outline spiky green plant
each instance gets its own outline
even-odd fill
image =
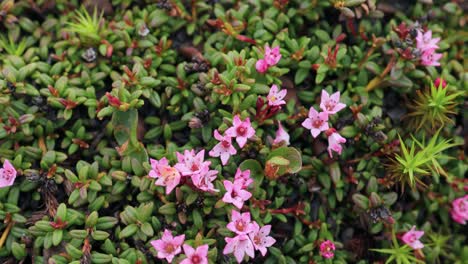
[[[2,48],[6,53],[10,55],[21,56],[25,51],[27,47],[26,41],[27,40],[23,39],[17,43],[15,43],[15,41],[10,35],[8,39],[6,37],[2,36],[0,36],[0,48]]]
[[[67,30],[78,34],[82,43],[85,45],[95,45],[99,43],[101,39],[101,26],[100,22],[103,16],[103,12],[98,16],[96,8],[94,11],[92,17],[85,8],[80,9],[75,12],[76,16],[76,22],[67,22],[68,27]]]
[[[446,235],[448,236],[436,233],[428,233],[426,238],[430,241],[426,245],[431,249],[428,254],[427,259],[433,263],[442,263],[441,261],[441,257],[446,258],[444,259],[450,258],[449,254],[446,253],[451,251],[450,250],[450,243],[448,243],[451,237],[452,236]]]
[[[413,103],[409,105],[410,112],[406,117],[409,121],[411,127],[413,127],[417,130],[424,128],[428,130],[433,130],[444,126],[449,123],[453,123],[452,115],[457,114],[454,110],[457,104],[456,100],[458,96],[462,95],[464,92],[456,92],[454,93],[450,92],[449,87],[443,88],[441,83],[438,88],[432,83],[430,89],[424,92],[416,91],[417,96]]]
[[[392,246],[391,248],[381,249],[371,249],[369,250],[375,251],[381,253],[390,255],[388,259],[386,260],[386,264],[390,263],[405,264],[424,263],[424,262],[416,258],[413,254],[413,249],[407,245],[400,246],[397,241],[395,232],[392,229]]]

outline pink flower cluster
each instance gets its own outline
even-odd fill
[[[340,102],[340,93],[339,91],[335,93],[330,96],[326,90],[322,90],[320,107],[323,112],[318,112],[312,107],[310,108],[308,118],[303,121],[302,126],[310,130],[313,137],[316,138],[320,133],[325,131],[326,136],[327,135],[329,144],[328,148],[329,156],[333,158],[332,151],[341,154],[342,150],[341,144],[345,143],[346,139],[341,136],[334,128],[330,128],[328,122],[329,116],[335,114],[339,111],[346,107],[346,105]]]
[[[324,241],[320,244],[320,255],[325,258],[328,259],[332,258],[334,257],[335,245],[332,241],[328,240]]]
[[[11,186],[12,186],[16,178],[17,174],[17,172],[13,165],[11,164],[9,160],[5,160],[3,166],[3,168],[0,168],[0,188]]]
[[[402,241],[406,244],[412,248],[416,250],[418,249],[422,249],[424,247],[423,243],[419,240],[424,234],[424,231],[419,231],[414,229],[417,227],[413,226],[410,231],[407,231],[401,238]]]
[[[151,241],[152,246],[156,249],[157,253],[157,257],[161,259],[165,259],[171,264],[175,256],[181,253],[183,248],[186,258],[179,263],[182,264],[208,264],[208,245],[204,245],[200,246],[195,249],[189,245],[184,244],[185,239],[185,235],[181,235],[173,237],[172,232],[166,229],[163,234],[162,238],[157,240]]]
[[[222,165],[226,165],[231,155],[236,155],[237,151],[232,144],[232,139],[234,137],[240,148],[243,148],[247,141],[249,139],[255,135],[255,131],[250,122],[250,118],[246,118],[243,122],[238,114],[233,119],[233,125],[225,131],[225,135],[223,137],[216,129],[214,132],[214,137],[220,142],[208,153],[212,157],[221,157]]]
[[[224,180],[223,182],[226,192],[221,200],[226,203],[231,203],[239,209],[243,207],[244,202],[250,199],[252,195],[247,189],[254,181],[250,178],[250,170],[241,171],[240,169],[237,169],[234,179],[234,183],[228,180]]]
[[[216,179],[218,172],[217,170],[210,170],[211,161],[204,161],[205,149],[195,154],[195,150],[185,150],[183,154],[176,152],[178,161],[174,166],[170,166],[168,161],[165,157],[159,160],[150,159],[152,169],[149,173],[149,177],[157,179],[155,185],[166,187],[166,194],[171,193],[174,188],[180,183],[182,178],[190,177],[194,186],[199,189],[206,192],[218,192],[219,190],[215,189],[213,182]]]
[[[249,212],[242,213],[232,210],[231,221],[226,227],[237,235],[234,237],[225,237],[226,245],[222,254],[229,254],[233,253],[238,263],[241,263],[246,254],[253,259],[255,255],[254,249],[259,251],[263,257],[267,252],[267,248],[273,245],[276,241],[273,237],[269,236],[271,229],[271,225],[267,225],[260,227],[255,221],[251,221],[251,217]]]
[[[421,64],[425,66],[441,66],[439,61],[442,57],[442,54],[436,53],[436,49],[439,48],[438,43],[440,40],[440,38],[432,38],[432,32],[433,31],[429,30],[424,33],[420,30],[418,30],[418,34],[416,38],[416,46],[421,52]]]
[[[461,197],[456,199],[452,202],[452,206],[451,215],[453,220],[460,224],[461,224],[465,225],[468,220],[468,195],[463,196],[465,197]]]
[[[264,57],[263,59],[259,59],[256,63],[256,70],[261,73],[265,73],[268,69],[268,68],[273,66],[277,64],[281,58],[280,49],[279,51],[279,46],[273,47],[275,48],[271,48],[268,46],[265,47]]]

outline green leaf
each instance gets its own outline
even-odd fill
[[[139,229],[137,225],[135,224],[130,224],[122,230],[121,231],[119,235],[119,238],[124,238],[129,237],[135,234],[138,230]]]

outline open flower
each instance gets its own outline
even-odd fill
[[[255,131],[251,125],[250,120],[250,118],[247,118],[243,121],[242,122],[238,114],[233,119],[233,126],[226,130],[225,134],[230,137],[234,137],[241,148],[245,145],[248,139],[255,135]]]
[[[320,244],[320,255],[325,258],[328,259],[332,258],[334,257],[335,245],[332,241],[328,240],[326,240]]]
[[[403,235],[401,239],[404,243],[408,245],[412,248],[416,250],[418,249],[422,249],[424,246],[422,242],[418,240],[424,235],[424,231],[418,231],[414,229],[417,227],[413,226],[410,231],[407,232]]]
[[[273,84],[271,88],[270,89],[268,96],[267,94],[268,105],[271,106],[280,106],[285,104],[287,103],[283,100],[287,93],[287,90],[285,89],[279,89],[278,86]]]
[[[452,203],[452,208],[450,212],[451,212],[452,219],[458,223],[465,225],[468,220],[468,195],[464,195],[466,196],[455,199]]]
[[[221,200],[226,203],[231,203],[239,209],[241,209],[245,201],[249,200],[252,195],[251,193],[243,189],[242,190],[242,186],[233,184],[233,183],[227,180],[224,180],[223,183],[226,190],[226,192]]]
[[[180,262],[180,264],[208,264],[208,260],[207,256],[209,247],[207,246],[209,245],[204,245],[200,246],[195,249],[190,246],[186,244],[183,245],[184,252],[187,258]]]
[[[178,235],[180,236],[173,237],[171,231],[166,229],[163,234],[162,238],[154,241],[151,241],[152,246],[156,249],[158,258],[163,259],[165,258],[169,263],[171,263],[174,257],[180,253],[181,253],[181,247],[184,242],[185,238],[185,235]]]
[[[283,145],[288,146],[290,143],[290,135],[286,132],[281,124],[282,123],[278,121],[278,129],[276,132],[276,136],[274,140],[273,139],[273,144],[278,145]]]
[[[432,32],[433,31],[429,30],[424,33],[421,31],[419,29],[417,34],[416,41],[416,47],[422,51],[429,49],[436,49],[440,47],[437,45],[440,40],[440,38],[432,38]]]
[[[204,167],[200,173],[194,174],[191,177],[193,184],[199,189],[206,192],[219,192],[219,190],[214,188],[214,186],[213,182],[217,177],[218,171],[216,170],[211,170],[207,167]]]
[[[169,164],[168,160],[164,157],[163,158],[159,160],[151,159],[150,157],[150,162],[152,169],[149,173],[149,177],[153,178],[157,178],[161,177],[161,173],[158,168],[161,166],[169,166]]]
[[[329,128],[326,133],[328,137],[328,148],[329,156],[332,157],[333,157],[332,151],[336,152],[340,155],[341,155],[342,149],[341,143],[342,144],[346,142],[346,139],[341,136],[334,128]]]
[[[250,170],[241,171],[240,168],[238,168],[234,177],[234,185],[241,185],[243,189],[245,189],[253,183],[253,181],[250,177],[251,174]]]
[[[328,120],[328,113],[326,112],[322,112],[318,113],[312,106],[309,111],[309,115],[308,118],[303,121],[302,126],[308,129],[310,129],[312,135],[315,139],[322,131],[329,129]]]
[[[225,240],[227,244],[226,245],[223,251],[223,254],[226,255],[232,253],[233,253],[238,263],[241,263],[246,253],[250,257],[254,258],[254,247],[252,243],[252,242],[247,235],[239,235],[233,238],[226,237]]]
[[[421,65],[426,66],[440,66],[440,62],[438,61],[442,58],[442,54],[437,53],[436,54],[435,49],[427,49],[422,52],[421,59]]]
[[[166,158],[162,158],[162,159],[158,161],[150,158],[150,164],[151,162],[152,169],[149,174],[149,177],[156,178],[155,185],[162,186],[166,186],[166,194],[169,194],[180,182],[181,176],[179,172],[176,168],[169,166],[168,162]]]
[[[214,136],[217,140],[221,141],[208,153],[212,157],[220,157],[223,165],[226,165],[227,161],[229,160],[230,156],[235,154],[237,153],[236,149],[232,146],[232,138],[226,135],[222,137],[216,129],[214,132]]]
[[[11,164],[9,160],[5,160],[3,166],[4,167],[0,169],[0,188],[6,187],[8,186],[12,186],[16,178],[17,174],[17,172],[13,165]]]
[[[178,162],[174,167],[179,170],[182,176],[189,176],[200,173],[203,169],[210,166],[211,162],[209,161],[204,161],[205,150],[202,150],[195,155],[195,150],[185,150],[183,155],[176,151]]]
[[[322,89],[320,107],[321,109],[329,114],[335,114],[339,111],[346,107],[346,105],[342,103],[340,103],[340,93],[339,91],[334,93],[330,96],[327,91],[323,90]]]
[[[264,256],[265,256],[267,252],[267,247],[271,247],[276,241],[273,237],[269,236],[269,234],[271,230],[271,225],[266,225],[261,228],[259,226],[256,222],[252,222],[252,231],[249,235],[253,243],[255,249],[260,251],[263,257]]]
[[[259,59],[256,63],[256,70],[260,73],[265,73],[268,69],[269,68],[267,62],[263,59]]]
[[[264,58],[268,66],[273,66],[277,64],[281,58],[280,49],[279,51],[279,46],[273,47],[275,48],[269,48],[271,47],[267,46],[265,48]]]
[[[251,222],[251,218],[249,212],[242,213],[242,214],[235,210],[232,210],[231,218],[231,222],[227,224],[227,228],[232,231],[239,235],[251,233],[249,232],[253,231],[253,226]]]

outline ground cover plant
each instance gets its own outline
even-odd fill
[[[467,263],[468,184],[465,140],[467,76],[466,69],[466,5],[464,1],[411,0],[252,0],[248,1],[116,0],[79,1],[75,0],[0,0],[0,259],[2,263],[289,263]]]

